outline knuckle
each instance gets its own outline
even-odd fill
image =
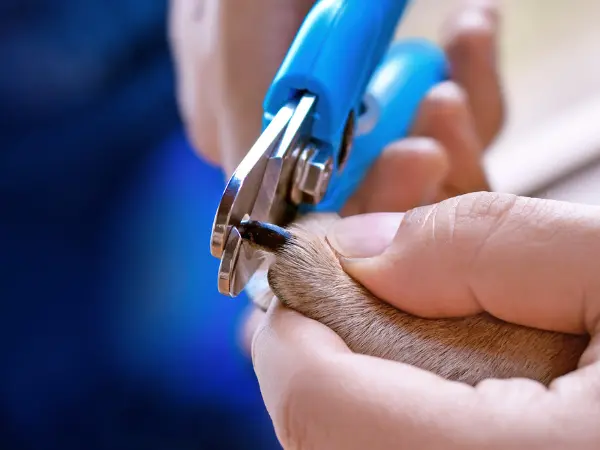
[[[456,203],[456,214],[457,220],[471,221],[480,219],[484,219],[490,224],[495,224],[503,218],[516,204],[518,197],[513,194],[508,194],[482,191],[464,194],[458,197]]]
[[[510,218],[512,212],[518,202],[519,197],[512,194],[504,194],[488,192],[479,192],[464,195],[458,203],[455,216],[457,221],[456,225],[459,235],[459,240],[469,242],[463,248],[470,249],[466,252],[470,255],[471,264],[476,265],[481,256],[490,245],[496,242],[495,238],[501,231]]]
[[[400,226],[400,230],[405,233],[409,231],[412,232],[425,232],[426,235],[429,227],[435,228],[437,225],[435,218],[440,207],[442,206],[443,202],[441,203],[434,204],[426,206],[414,208],[406,212]]]
[[[444,206],[447,212],[450,227],[453,231],[453,240],[457,242],[468,241],[476,246],[479,241],[483,245],[494,233],[498,231],[515,206],[518,200],[516,195],[481,191],[462,195],[446,201]]]
[[[465,231],[472,235],[473,225],[477,225],[476,230],[484,230],[487,234],[497,228],[513,210],[518,203],[519,197],[515,195],[483,191],[459,195],[442,201],[436,204],[413,209],[407,212],[402,222],[402,226],[426,231],[430,236],[445,236],[449,231],[453,234]]]

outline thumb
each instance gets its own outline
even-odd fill
[[[570,333],[595,333],[600,317],[600,225],[600,207],[483,192],[455,197],[440,203],[415,209],[403,214],[374,214],[350,217],[337,222],[329,232],[327,238],[331,246],[340,254],[343,268],[354,278],[378,297],[406,312],[430,318],[467,316],[485,311],[505,321],[532,327]]]

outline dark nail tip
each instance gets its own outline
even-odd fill
[[[242,222],[238,227],[238,230],[242,238],[251,244],[269,252],[277,252],[291,240],[292,236],[290,232],[279,226],[259,221],[250,220]]]

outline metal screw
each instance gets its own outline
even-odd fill
[[[302,149],[297,161],[294,173],[294,179],[291,194],[291,199],[295,204],[307,203],[316,204],[320,202],[324,196],[333,170],[333,159],[324,152],[312,146]]]

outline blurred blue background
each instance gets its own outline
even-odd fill
[[[249,360],[239,348],[237,333],[248,300],[222,298],[215,289],[217,261],[210,256],[208,244],[212,219],[223,185],[222,173],[198,160],[185,140],[175,104],[173,69],[166,40],[166,0],[3,0],[0,4],[0,224],[1,372],[0,449],[263,449],[278,448]]]

